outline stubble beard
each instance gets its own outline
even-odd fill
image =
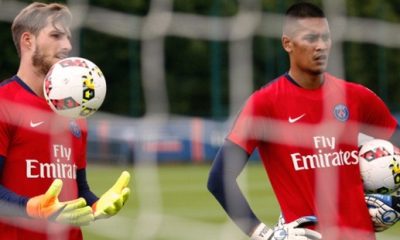
[[[311,73],[315,75],[319,75],[323,74],[326,70],[326,68],[319,68],[321,69],[311,70]]]
[[[32,63],[34,67],[38,70],[38,73],[44,76],[46,75],[52,66],[53,63],[48,60],[44,54],[42,54],[42,53],[37,47],[35,51],[33,54],[32,59]]]
[[[325,71],[326,73],[327,65],[328,64],[324,64],[322,67],[321,65],[313,68],[310,68],[309,71],[310,73],[316,75],[320,75],[324,73]]]

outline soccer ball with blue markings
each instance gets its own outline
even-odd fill
[[[54,64],[46,76],[44,82],[44,96],[51,109],[57,113],[66,117],[73,118],[77,118],[88,117],[97,111],[104,101],[106,93],[106,82],[103,73],[97,65],[87,59],[78,57],[69,57],[61,60]]]
[[[400,153],[398,148],[388,141],[380,139],[375,139],[368,141],[362,145],[359,151],[359,161],[360,171],[364,187],[365,193],[372,193],[389,194],[399,189],[400,185]]]

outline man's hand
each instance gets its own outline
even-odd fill
[[[312,216],[306,216],[298,219],[292,222],[287,224],[279,225],[273,228],[268,228],[265,224],[261,223],[256,229],[251,236],[250,240],[309,240],[307,239],[313,240],[322,239],[321,234],[313,230],[308,229],[303,227],[306,225],[315,224],[317,221],[316,217]]]
[[[30,217],[42,219],[46,219],[57,222],[67,224],[78,226],[88,225],[94,218],[92,211],[90,207],[86,205],[86,201],[82,198],[79,198],[71,201],[63,202],[59,202],[58,196],[61,191],[63,183],[61,179],[57,179],[53,181],[53,182],[46,192],[47,193],[37,196],[33,197],[28,200],[26,209],[27,213]]]
[[[365,200],[368,206],[370,216],[373,222],[374,228],[376,232],[380,232],[385,230],[393,226],[396,222],[400,220],[400,207],[398,203],[398,199],[394,196],[389,195],[373,194],[369,194],[365,196]]]
[[[102,195],[98,201],[94,203],[92,207],[94,212],[95,219],[107,218],[112,216],[119,212],[126,202],[129,196],[130,192],[128,185],[130,180],[130,175],[128,171],[124,171],[113,186],[106,192]]]

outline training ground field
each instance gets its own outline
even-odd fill
[[[156,168],[144,167],[121,167],[105,165],[96,165],[90,164],[87,169],[89,183],[93,192],[99,195],[111,186],[123,170],[128,170],[132,173],[131,188],[131,196],[126,205],[119,214],[110,219],[100,220],[87,227],[83,227],[85,240],[96,240],[127,239],[142,240],[148,239],[157,240],[223,240],[237,240],[248,239],[227,218],[222,209],[208,191],[206,187],[209,165],[161,165]],[[243,189],[246,189],[251,205],[259,217],[266,223],[272,225],[276,223],[279,213],[279,209],[261,165],[252,162],[239,180]],[[399,239],[400,233],[400,223],[390,229],[377,235],[379,240],[392,240]]]

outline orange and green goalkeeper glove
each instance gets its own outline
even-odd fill
[[[95,219],[107,218],[112,216],[118,213],[124,205],[128,198],[130,193],[130,189],[128,186],[130,180],[130,176],[129,172],[125,171],[124,170],[114,185],[106,192],[101,196],[99,200],[94,203],[92,207],[93,209]]]
[[[78,226],[88,225],[94,218],[93,213],[90,207],[86,205],[86,201],[82,198],[79,198],[71,201],[63,202],[59,202],[58,195],[60,194],[63,184],[62,180],[56,178],[53,182],[46,192],[47,193],[37,196],[33,197],[28,200],[26,209],[27,213],[30,217],[42,219],[46,219],[57,222],[67,224]]]

